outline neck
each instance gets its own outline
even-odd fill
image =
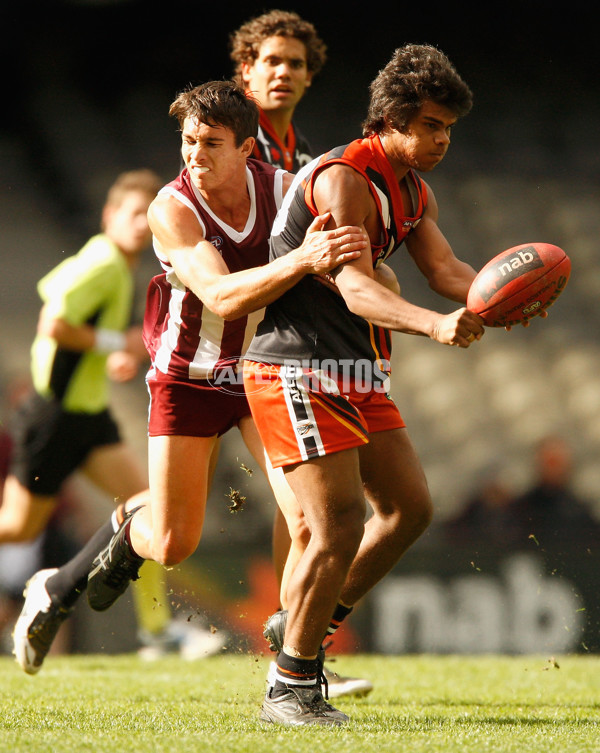
[[[125,254],[125,260],[127,265],[130,270],[132,270],[139,266],[140,258],[141,254]]]
[[[120,244],[114,239],[110,235],[106,234],[113,244],[116,246],[124,260],[128,268],[132,270],[139,265],[140,259],[143,252],[143,249],[139,251],[133,251],[129,252],[124,250]]]
[[[271,124],[272,127],[282,143],[285,143],[288,130],[292,120],[293,110],[274,110],[262,111]]]
[[[385,134],[380,134],[380,141],[386,156],[399,183],[405,178],[410,169],[395,151],[392,147],[389,140],[386,138]]]
[[[246,225],[250,209],[250,198],[244,175],[244,182],[238,186],[232,186],[230,182],[226,188],[220,188],[208,191],[199,190],[212,212],[220,219],[231,227],[240,232],[243,230]]]

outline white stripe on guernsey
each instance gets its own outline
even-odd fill
[[[298,184],[310,173],[320,158],[316,158],[300,169],[296,175],[284,198],[274,222],[271,234],[273,236],[280,235],[285,226],[288,212]]]
[[[390,227],[390,211],[389,202],[388,198],[385,193],[380,190],[374,183],[373,186],[376,191],[381,203],[384,225],[388,230]]]
[[[256,190],[252,172],[246,166],[246,181],[250,199],[250,211],[244,228],[241,232],[228,225],[213,212],[199,190],[193,183],[191,184],[195,197],[203,208],[219,226],[224,231],[227,236],[237,243],[240,243],[250,235],[254,228],[256,220]]]
[[[282,204],[283,198],[283,177],[287,172],[284,170],[278,169],[274,176],[274,196],[275,204],[278,210],[280,209]]]
[[[202,325],[199,334],[199,343],[193,359],[188,368],[188,376],[193,379],[207,379],[212,377],[214,368],[221,356],[221,344],[225,323],[223,319],[204,307],[202,314]],[[172,288],[169,306],[169,317],[167,327],[161,336],[160,345],[156,353],[155,362],[156,368],[162,372],[167,374],[172,355],[177,347],[182,321],[181,313],[183,300],[186,291],[172,271],[166,275],[172,284]],[[233,354],[242,357],[249,346],[258,326],[264,315],[264,309],[249,314],[241,354]],[[240,369],[236,366],[235,373]]]
[[[199,335],[199,343],[192,362],[189,367],[189,377],[195,379],[204,379],[209,378],[212,374],[213,367],[220,357],[221,349],[221,344],[225,323],[224,319],[216,315],[205,306],[202,308],[202,323]]]
[[[256,139],[261,143],[263,147],[262,151],[266,158],[265,160],[268,164],[272,164],[272,155],[269,142],[263,131],[262,127],[259,125]]]
[[[189,369],[189,377],[195,379],[205,379],[212,378],[214,368],[221,356],[221,344],[225,321],[204,306],[202,317],[202,326],[200,332],[200,341],[193,360]],[[242,358],[249,346],[264,315],[264,308],[249,315],[248,316],[241,353],[230,355]],[[240,372],[241,367],[239,361],[234,368],[234,373]]]
[[[277,672],[275,674],[275,679],[278,680],[285,685],[303,686],[305,687],[316,686],[317,682],[315,676],[305,680],[300,679],[295,676],[292,681],[289,675],[284,675]]]
[[[160,190],[158,195],[169,195],[191,210],[194,214],[202,230],[203,235],[206,236],[206,227],[197,209],[191,201],[184,195],[171,187],[167,186]],[[154,251],[163,269],[168,272],[171,268],[168,258],[164,253],[154,235],[152,241]]]
[[[212,376],[213,368],[220,355],[220,344],[222,337],[224,325],[224,320],[204,307],[202,315],[202,326],[199,334],[200,341],[192,362],[188,366],[188,374],[190,378],[199,379],[205,379]],[[167,327],[161,336],[161,343],[157,351],[155,359],[156,368],[167,374],[173,353],[177,348],[182,322],[182,304],[186,291],[173,274],[173,282],[169,306],[169,317]]]
[[[319,456],[324,454],[323,444],[309,398],[301,382],[296,379],[297,368],[293,366],[288,367],[282,366],[279,372],[289,416],[297,441],[297,445],[302,459],[307,461],[308,457],[303,439],[311,436],[315,441]],[[299,422],[294,407],[294,402],[303,403],[307,418]],[[301,435],[297,430],[303,426],[309,427],[305,435]]]
[[[193,202],[189,199],[182,193],[169,186],[166,186],[160,190],[158,195],[168,194],[179,201],[193,211],[199,222],[204,232],[205,231],[205,227],[199,214],[196,207],[194,206]]]
[[[176,276],[175,279],[171,279],[171,292],[169,304],[169,316],[167,328],[162,332],[160,340],[160,345],[157,350],[155,358],[155,364],[157,369],[164,373],[168,373],[169,365],[173,351],[176,349],[182,322],[181,314],[182,306],[182,302],[186,292],[178,282]],[[169,279],[169,272],[166,277]]]
[[[381,208],[384,225],[387,230],[390,230],[391,225],[390,206],[388,197],[374,184],[373,185],[381,202]],[[378,263],[380,263],[391,253],[394,246],[394,239],[390,237],[388,247],[385,254]]]

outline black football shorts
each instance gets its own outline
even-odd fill
[[[90,452],[96,448],[121,441],[118,427],[108,409],[95,414],[65,412],[58,400],[48,400],[33,392],[17,410],[11,422],[11,434],[13,445],[10,471],[31,493],[43,495],[55,495],[66,478],[83,464]]]

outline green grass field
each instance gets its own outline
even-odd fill
[[[145,664],[135,656],[95,656],[51,657],[38,677],[26,677],[11,658],[0,658],[1,686],[0,751],[14,753],[54,753],[92,751],[111,753],[189,753],[193,751],[307,753],[326,751],[368,753],[372,751],[462,753],[542,751],[568,753],[600,750],[600,657],[448,657],[426,656],[397,657],[365,656],[339,657],[331,667],[342,673],[369,677],[376,688],[366,699],[338,699],[335,705],[351,716],[351,723],[341,728],[285,728],[258,722],[268,657],[228,654],[194,663],[175,658]]]

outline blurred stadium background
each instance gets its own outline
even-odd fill
[[[577,2],[552,10],[543,2],[482,4],[471,9],[430,2],[404,13],[397,3],[379,3],[373,11],[349,10],[345,3],[279,3],[268,6],[296,10],[314,23],[328,46],[329,61],[298,109],[297,121],[318,152],[358,137],[368,97],[368,85],[396,47],[408,41],[434,43],[447,53],[475,93],[474,112],[456,127],[450,152],[442,165],[428,177],[440,206],[440,226],[459,255],[479,269],[492,255],[521,242],[543,241],[562,246],[573,259],[572,280],[546,320],[509,332],[489,329],[481,343],[465,352],[443,347],[421,338],[394,336],[393,391],[425,467],[438,513],[438,525],[459,510],[491,460],[503,466],[507,483],[517,493],[531,483],[533,446],[542,435],[557,432],[573,446],[576,469],[572,485],[600,520],[600,268],[597,251],[600,226],[598,53],[589,5]],[[168,180],[179,171],[177,126],[166,113],[175,94],[190,83],[229,77],[228,34],[244,20],[265,10],[264,4],[250,3],[234,7],[173,0],[167,5],[136,0],[74,0],[2,6],[5,111],[0,124],[0,257],[4,265],[0,301],[1,378],[5,384],[28,368],[28,351],[39,310],[34,283],[65,254],[73,253],[97,227],[99,210],[107,186],[119,171],[148,165]],[[231,565],[227,578],[239,585],[236,606],[258,591],[264,604],[275,598],[273,584],[265,586],[273,505],[266,483],[256,473],[250,478],[239,466],[252,464],[236,433],[229,434],[224,445],[200,553],[179,576],[186,589],[201,591],[198,602],[222,612],[225,597],[213,581],[221,557],[233,562],[258,552],[255,591],[246,591]],[[145,454],[146,393],[141,377],[134,385],[115,388],[115,403],[129,439]],[[399,254],[393,263],[407,299],[448,312],[452,305],[432,297],[410,261]],[[370,633],[359,646],[379,650],[435,649],[435,643],[379,643],[370,620]],[[247,495],[246,509],[232,517],[226,495],[231,487]],[[149,253],[140,276],[140,297],[157,266]],[[417,552],[406,565],[427,571]],[[435,531],[416,550],[434,549]],[[498,643],[497,650],[519,649]]]

